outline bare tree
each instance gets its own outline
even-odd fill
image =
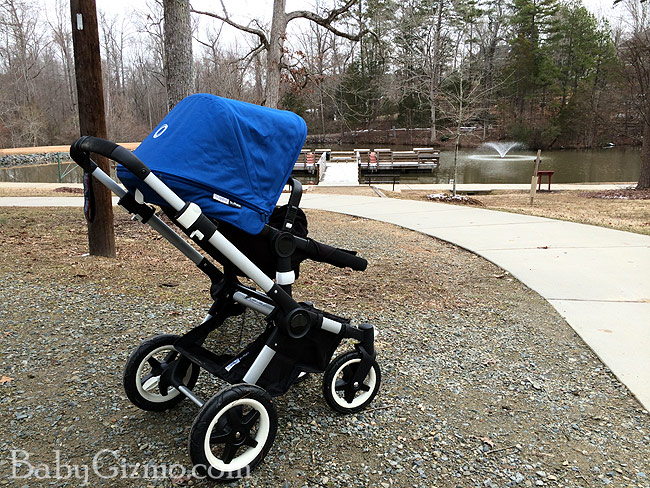
[[[427,92],[430,103],[430,110],[431,126],[430,141],[432,145],[437,141],[437,112],[438,100],[442,78],[443,59],[442,59],[444,36],[442,31],[443,27],[443,12],[445,5],[445,0],[438,0],[437,9],[435,16],[435,24],[432,24],[428,37],[426,56],[429,77],[428,90]],[[454,184],[454,196],[455,194],[455,182]]]
[[[211,93],[217,95],[250,102],[259,102],[262,98],[256,90],[255,86],[251,86],[250,79],[250,65],[259,61],[257,56],[251,56],[243,60],[235,53],[223,49],[222,35],[223,23],[216,29],[209,29],[205,41],[197,38],[196,41],[204,47],[202,56],[196,61],[196,85],[198,91]]]
[[[166,77],[164,71],[164,17],[162,0],[152,0],[146,4],[146,10],[137,12],[135,26],[138,33],[142,37],[139,43],[135,46],[132,56],[133,61],[131,86],[132,98],[136,111],[140,116],[145,118],[149,130],[153,129],[158,122],[168,111],[168,106],[166,84]]]
[[[74,112],[76,108],[76,91],[74,83],[74,67],[73,58],[72,37],[65,7],[63,0],[56,0],[55,19],[49,21],[51,31],[54,44],[58,50],[58,55],[63,69],[67,92],[67,103],[69,103],[69,111]]]
[[[402,103],[408,106],[407,112],[414,111],[423,115],[424,110],[420,105],[428,105],[428,118],[430,126],[430,143],[434,144],[438,137],[438,125],[441,85],[443,81],[444,69],[450,58],[450,30],[449,21],[452,16],[453,4],[450,0],[432,0],[430,1],[419,1],[405,2],[400,5],[396,21],[395,38],[397,47],[394,63],[398,68],[397,79]]]
[[[325,117],[327,92],[327,80],[333,73],[332,59],[330,55],[336,40],[329,32],[316,24],[310,23],[307,32],[303,33],[299,40],[301,52],[305,52],[304,75],[304,84],[307,88],[306,95],[311,101],[310,108],[317,110],[317,112],[321,135],[326,133]]]
[[[164,36],[166,81],[169,109],[173,108],[179,101],[193,92],[192,31],[189,0],[163,0],[164,14]]]
[[[473,118],[480,112],[480,105],[490,91],[482,88],[482,82],[480,77],[470,77],[466,66],[461,65],[447,78],[443,98],[442,111],[446,116],[454,121],[453,134],[455,143],[454,147],[453,180],[452,190],[454,196],[456,195],[457,179],[457,162],[460,145],[460,140],[462,133],[462,128],[466,120]]]
[[[0,5],[0,32],[2,32],[2,44],[0,48],[0,69],[4,72],[0,90],[4,91],[8,105],[3,109],[2,124],[9,129],[10,144],[15,145],[37,145],[44,140],[44,130],[47,124],[44,118],[44,112],[37,99],[37,81],[44,67],[43,56],[48,44],[45,31],[42,26],[34,6],[28,2],[21,0],[4,0]]]
[[[650,89],[650,3],[637,0],[627,0],[627,6],[631,21],[631,32],[628,38],[623,42],[621,56],[624,62],[623,73],[626,80],[630,86],[633,96],[632,100],[638,111],[643,126],[643,138],[640,173],[637,185],[638,189],[650,189],[650,99],[649,95]]]
[[[222,1],[222,14],[196,10],[191,10],[197,14],[206,15],[218,19],[239,30],[257,36],[259,43],[248,55],[255,55],[263,51],[267,53],[265,96],[264,105],[276,108],[279,102],[280,90],[281,72],[285,67],[284,58],[284,46],[288,24],[292,21],[300,18],[309,20],[325,28],[336,35],[350,40],[357,41],[363,37],[367,31],[363,31],[353,34],[343,31],[336,27],[335,23],[343,17],[358,0],[346,0],[340,7],[329,10],[322,15],[307,10],[298,10],[291,12],[286,12],[286,0],[273,0],[273,13],[270,31],[266,33],[257,22],[255,26],[239,24],[231,19]]]
[[[455,46],[452,67],[441,84],[441,96],[442,100],[441,111],[446,117],[454,122],[452,129],[455,144],[453,170],[453,195],[456,196],[457,178],[457,163],[461,137],[463,133],[462,127],[470,120],[474,119],[482,113],[486,102],[494,90],[498,89],[500,84],[492,84],[492,86],[485,86],[485,72],[476,64],[471,62],[474,56],[472,50],[474,46],[468,41],[472,38],[467,25],[463,25],[456,32]]]

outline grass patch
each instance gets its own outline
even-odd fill
[[[508,192],[495,192],[491,194],[474,197],[483,204],[483,208],[536,216],[593,225],[642,234],[650,235],[650,200],[645,199],[631,199],[593,198],[592,194],[597,192],[557,191],[537,193],[534,200],[534,205],[530,206],[530,194],[525,191],[510,191]],[[390,197],[428,201],[426,195],[433,192],[417,190],[418,191],[403,191],[401,193],[385,192]]]

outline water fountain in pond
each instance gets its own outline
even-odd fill
[[[499,154],[501,158],[505,158],[506,154],[511,150],[521,147],[522,144],[518,142],[488,142],[483,144],[483,147],[488,147],[496,150]]]
[[[508,155],[508,152],[514,149],[518,149],[523,147],[523,144],[519,142],[512,142],[489,142],[483,143],[481,147],[485,148],[489,148],[497,151],[498,155],[486,154],[475,154],[470,156],[470,159],[486,161],[503,161],[501,162],[520,160],[530,160],[531,156],[527,155]]]

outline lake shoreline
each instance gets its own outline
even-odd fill
[[[412,129],[396,128],[394,129],[372,129],[346,132],[342,133],[316,134],[308,134],[306,139],[305,146],[335,145],[340,146],[354,146],[358,147],[373,146],[369,149],[380,147],[409,146],[416,147],[433,147],[443,150],[454,150],[455,144],[453,136],[446,140],[439,140],[434,143],[430,143],[430,131],[426,129]],[[473,130],[468,129],[461,134],[460,149],[473,149],[480,148],[485,142],[493,142],[512,141],[510,137],[493,137],[489,136],[484,139],[480,130]],[[635,144],[618,141],[611,141],[613,146],[604,145],[593,147],[589,147],[582,145],[576,145],[546,148],[542,150],[548,151],[571,150],[597,150],[610,147],[625,148],[641,148],[641,143]],[[537,150],[537,148],[526,148],[530,150]]]

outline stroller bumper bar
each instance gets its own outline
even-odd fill
[[[151,172],[147,166],[129,150],[111,141],[91,136],[85,136],[80,138],[72,144],[70,151],[71,156],[86,172],[91,172],[91,168],[84,162],[90,152],[96,153],[118,162],[126,167],[135,175],[144,181]]]
[[[185,202],[180,198],[159,179],[135,154],[123,147],[117,144],[107,140],[90,136],[83,136],[73,143],[70,149],[70,154],[73,160],[87,172],[91,173],[95,173],[96,164],[89,157],[90,152],[102,155],[121,164],[137,177],[145,182],[155,191],[173,208],[178,212],[185,206]]]

